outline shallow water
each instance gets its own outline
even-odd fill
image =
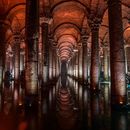
[[[39,96],[37,100],[38,104],[37,106],[33,107],[33,103],[24,101],[28,99],[25,95],[24,89],[20,89],[19,92],[15,89],[14,90],[13,84],[8,88],[5,86],[0,94],[0,130],[130,130],[130,113],[127,111],[110,111],[110,89],[109,84],[101,84],[101,91],[97,93],[90,94],[89,86],[82,86],[76,81],[70,78],[66,79],[65,77],[66,82],[64,81],[60,82],[60,78],[57,83],[48,86],[43,89],[41,87],[39,90]]]

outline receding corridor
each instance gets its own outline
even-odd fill
[[[130,0],[0,0],[0,130],[130,130],[130,47]]]

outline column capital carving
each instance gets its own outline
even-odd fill
[[[85,31],[88,29],[83,29],[81,33],[81,37],[82,45],[87,45],[87,41],[89,37],[89,33]]]
[[[94,16],[96,17],[93,16],[92,18],[90,15],[90,18],[88,20],[89,25],[91,29],[91,31],[95,31],[98,30],[101,24],[102,20],[102,18],[98,17]]]
[[[15,42],[20,42],[21,40],[21,36],[19,31],[15,31],[13,34],[13,35]]]
[[[53,19],[48,17],[40,17],[40,25],[43,25],[41,24],[46,23],[50,25],[52,23]]]
[[[118,3],[122,4],[121,3],[121,0],[106,0],[106,1],[109,6],[113,6]]]

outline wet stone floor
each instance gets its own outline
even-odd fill
[[[20,88],[18,92],[13,86],[13,84],[9,87],[4,86],[0,94],[0,130],[130,130],[130,115],[129,111],[110,111],[110,88],[108,84],[100,84],[101,91],[97,93],[90,94],[89,86],[83,86],[76,81],[68,77],[67,80],[60,79],[55,83],[53,83],[47,86],[43,86],[39,88],[39,95],[37,99],[38,105],[35,104],[30,101],[29,97],[25,97],[25,93],[23,88]]]

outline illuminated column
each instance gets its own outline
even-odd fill
[[[110,47],[110,57],[111,75],[111,102],[112,106],[119,105],[127,104],[126,103],[126,87],[125,70],[125,60],[124,45],[123,34],[122,19],[122,15],[121,4],[120,0],[109,0],[108,2],[108,6],[109,24],[109,29]]]
[[[18,90],[19,87],[19,83],[20,71],[20,32],[15,32],[14,37],[14,78],[15,88],[16,86]]]
[[[78,51],[75,56],[75,77],[78,78],[78,71],[79,73],[78,66]]]
[[[38,93],[38,62],[38,40],[39,24],[39,1],[37,0],[26,0],[26,59],[25,72],[26,88],[26,95],[37,95]]]
[[[109,77],[109,69],[108,66],[109,68],[108,57],[108,53],[109,55],[108,51],[108,47],[104,47],[103,49],[103,53],[104,63],[104,75],[105,81],[108,81]]]
[[[42,83],[43,77],[43,50],[42,37],[42,27],[40,27],[39,30],[40,30],[39,34],[40,36],[39,37],[38,50],[38,70],[39,84],[40,86],[39,87],[42,85],[39,83]],[[40,22],[40,26],[42,26],[41,20]]]
[[[99,40],[98,42],[99,38],[99,26],[101,22],[101,19],[99,18],[94,17],[96,18],[92,20],[94,21],[91,21],[90,26],[92,35],[92,39],[91,52],[91,63],[90,76],[90,80],[91,86],[90,84],[91,90],[95,90],[98,89],[99,85]]]
[[[126,44],[128,45],[125,45],[125,59],[126,69],[126,73],[130,73],[130,45]]]
[[[56,76],[56,60],[57,56],[56,55],[55,48],[53,48],[53,52],[54,56],[53,54],[54,58],[52,58],[53,60],[53,78],[57,77]]]
[[[20,52],[20,71],[24,70],[25,64],[25,53],[22,49]]]
[[[5,31],[7,30],[4,29],[4,25],[1,24],[0,31],[0,36],[1,34],[0,39],[0,90],[2,87],[3,76],[5,65],[5,54],[6,56],[5,52],[6,54],[5,47],[6,47],[5,44],[6,44],[5,41]]]
[[[48,37],[48,23],[43,23],[42,26],[42,34],[43,48],[43,59],[44,63],[43,72],[43,79],[46,84],[49,79],[49,52]]]
[[[51,47],[49,47],[49,79],[52,79],[52,66],[53,64],[52,63],[53,59],[52,58],[53,52]]]
[[[88,36],[85,34],[83,34],[82,39],[82,47],[83,51],[82,54],[83,52],[82,59],[82,69],[83,75],[82,73],[84,82],[87,82],[88,81],[87,77],[88,79],[88,62],[87,64],[88,60],[87,49],[87,42]]]
[[[81,47],[78,53],[78,78],[81,79],[82,77],[82,54],[83,56],[82,51],[82,47]]]
[[[91,52],[89,48],[87,50],[87,61],[88,67],[87,65],[88,75],[87,73],[88,77],[88,81],[90,82],[90,73],[91,61]]]

